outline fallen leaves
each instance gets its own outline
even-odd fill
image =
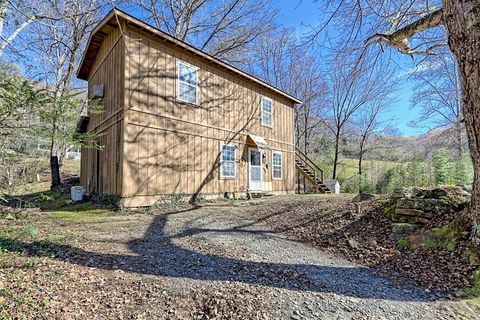
[[[310,197],[308,201],[296,199],[288,203],[282,202],[272,202],[269,206],[257,207],[250,211],[253,220],[263,221],[275,230],[285,232],[290,238],[311,244],[325,251],[340,255],[350,260],[366,266],[374,268],[391,277],[401,279],[411,279],[425,288],[444,294],[451,293],[468,286],[472,271],[479,267],[470,264],[467,258],[463,256],[461,246],[452,252],[445,249],[421,249],[413,250],[400,247],[397,242],[390,240],[388,236],[391,232],[390,223],[383,213],[383,205],[377,201],[370,199],[361,203],[362,213],[358,214],[349,197],[343,196],[333,196],[327,201],[325,197],[314,198]],[[446,214],[438,217],[426,229],[453,221],[453,214]]]

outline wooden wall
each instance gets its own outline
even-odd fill
[[[100,48],[89,77],[88,87],[89,97],[93,86],[99,84],[104,84],[104,98],[96,102],[94,107],[89,110],[89,120],[87,132],[95,134],[97,142],[103,149],[82,148],[81,165],[81,183],[89,193],[93,191],[106,194],[122,194],[122,160],[124,136],[123,130],[124,94],[125,47],[119,27],[112,31],[108,29],[109,33],[105,38]],[[98,106],[102,107],[99,111]]]
[[[178,192],[187,194],[202,193],[245,192],[248,187],[248,170],[247,156],[246,139],[248,133],[264,137],[270,146],[266,163],[271,163],[271,151],[278,150],[283,152],[283,180],[273,180],[271,167],[263,170],[266,191],[281,192],[290,192],[294,190],[294,159],[293,102],[247,81],[231,72],[220,68],[164,43],[129,26],[125,34],[125,143],[123,151],[123,184],[122,195],[126,197],[137,197],[136,205],[151,204],[158,195]],[[199,106],[194,106],[176,100],[177,60],[186,62],[199,68]],[[237,174],[235,179],[221,179],[219,169],[220,144],[225,142],[237,144]],[[267,96],[273,100],[273,128],[261,126],[260,121],[261,96]]]

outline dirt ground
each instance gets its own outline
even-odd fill
[[[192,206],[159,208],[145,212],[114,212],[107,209],[80,204],[73,206],[58,205],[53,209],[29,210],[27,215],[13,219],[0,218],[0,319],[476,319],[479,314],[475,303],[468,301],[451,301],[446,297],[407,281],[382,275],[374,269],[347,260],[337,254],[299,237],[285,226],[283,217],[303,205],[325,216],[335,213],[324,206],[334,201],[347,205],[348,198],[318,196],[287,196],[247,201],[238,201]],[[292,227],[299,223],[290,216]]]

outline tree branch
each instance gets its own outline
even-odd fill
[[[401,28],[390,34],[378,34],[378,33],[367,38],[365,42],[368,44],[374,42],[387,45],[398,49],[402,53],[411,55],[416,54],[432,54],[431,50],[439,45],[437,45],[430,47],[425,50],[421,50],[411,49],[408,39],[416,34],[424,31],[444,24],[443,13],[443,8],[441,8],[428,14],[414,22]]]

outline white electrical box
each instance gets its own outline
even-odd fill
[[[83,199],[84,192],[84,188],[81,186],[74,186],[72,187],[71,188],[71,200],[74,201],[82,201]]]
[[[94,84],[92,88],[92,98],[103,98],[104,96],[104,85],[102,84]]]

